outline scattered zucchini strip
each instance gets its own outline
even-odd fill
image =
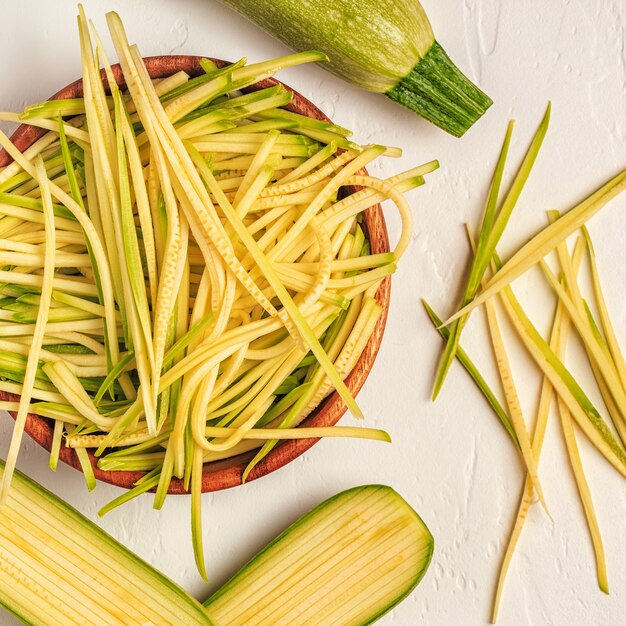
[[[590,489],[584,471],[577,443],[571,415],[561,398],[557,398],[558,405],[564,437],[570,461],[587,522],[592,541],[596,559],[597,577],[599,587],[604,593],[609,594],[606,566],[606,558],[597,518],[593,504]]]
[[[443,323],[448,325],[466,315],[485,301],[499,292],[556,248],[563,241],[581,227],[604,206],[626,189],[626,169],[611,179],[582,202],[563,214],[557,221],[543,229],[509,259],[492,277],[481,292],[469,303]]]
[[[581,229],[588,249],[589,255],[592,282],[595,301],[599,314],[603,336],[618,374],[623,389],[626,390],[626,364],[613,327],[608,310],[601,285],[594,248],[587,228],[583,226]],[[610,411],[612,415],[619,411],[619,415],[622,419],[614,419],[615,424],[624,443],[626,436],[624,432],[626,416],[626,406],[619,410],[616,406],[616,411]],[[612,400],[609,394],[603,392],[603,397],[606,403],[610,404]]]
[[[561,216],[555,211],[548,211],[549,225],[536,235],[504,264],[500,260],[494,246],[488,250],[492,276],[484,279],[483,283],[452,317],[438,327],[440,334],[450,342],[473,309],[482,304],[486,306],[492,334],[497,331],[493,296],[498,296],[517,335],[544,376],[532,444],[532,456],[538,464],[545,436],[551,403],[555,396],[567,451],[595,553],[598,584],[601,590],[608,594],[606,557],[589,485],[583,467],[578,445],[574,421],[598,450],[621,475],[626,477],[626,450],[623,444],[626,439],[626,365],[607,308],[599,277],[594,250],[585,222],[609,201],[626,188],[626,170],[616,176],[582,202]],[[549,342],[544,339],[527,316],[511,289],[510,283],[535,265],[539,266],[557,298],[557,306]],[[571,327],[575,328],[584,346],[599,390],[620,441],[564,364],[565,350]],[[534,475],[528,471],[514,526],[502,561],[493,604],[492,623],[496,622],[508,570],[535,493]],[[578,273],[586,248],[589,252],[593,293],[600,320],[598,324],[578,284]],[[481,232],[481,237],[486,225],[488,241],[495,229],[497,238],[502,234],[497,229],[488,205]],[[563,274],[559,278],[544,258],[552,251],[556,252]],[[571,256],[565,240],[579,229],[583,230]],[[487,386],[478,382],[479,386],[499,416],[498,405],[490,400]],[[443,363],[455,356],[454,350],[446,350]],[[495,347],[502,353],[502,337],[496,336]],[[475,380],[485,380],[478,376],[468,368]],[[504,361],[501,354],[498,360],[500,370]],[[440,319],[431,314],[434,325]],[[444,376],[447,367],[439,370]],[[508,379],[508,365],[504,363]]]
[[[506,349],[498,321],[495,307],[493,301],[485,302],[489,329],[492,345],[498,368],[502,385],[516,435],[520,445],[520,449],[530,477],[534,487],[545,511],[550,515],[546,504],[538,474],[537,460],[533,451],[519,399]]]
[[[482,252],[487,240],[496,215],[498,198],[514,125],[512,121],[508,125],[501,151],[491,181],[480,231],[478,245]],[[451,326],[442,356],[436,373],[432,396],[432,401],[436,399],[441,389],[450,366],[454,359],[459,343],[462,330],[467,320],[467,315],[455,321]],[[475,253],[472,258],[470,273],[461,304],[463,306],[472,300],[480,286],[482,277],[487,266],[482,271],[478,264],[478,257]]]
[[[495,624],[497,620],[501,598],[509,567],[526,521],[528,512],[532,504],[534,493],[533,479],[527,474],[515,521],[503,558],[500,568],[492,610],[491,622]],[[553,388],[548,378],[544,376],[540,393],[539,402],[533,437],[533,452],[538,463],[541,455],[553,395]],[[555,350],[558,337],[558,331],[564,311],[560,304],[555,313],[550,340],[550,346]]]
[[[390,436],[383,430],[358,427],[336,427],[304,427],[288,429],[253,428],[244,433],[242,438],[256,441],[276,439],[287,440],[335,437],[363,438],[373,440],[391,442]],[[68,435],[67,440],[67,446],[74,448],[96,448],[103,440],[103,435]],[[133,434],[125,436],[111,444],[111,447],[134,445],[149,441],[149,434],[146,429]],[[235,429],[229,428],[207,426],[204,434],[208,438],[222,438],[234,434]]]
[[[477,386],[481,391],[515,444],[519,447],[517,436],[507,413],[477,368],[462,347],[459,345],[456,350],[455,355],[456,358],[468,373]],[[442,320],[424,299],[422,303],[434,326],[443,339],[447,341],[450,332],[449,329],[442,325]]]
[[[571,415],[561,398],[557,396],[557,404],[566,447],[591,537],[596,559],[597,577],[599,587],[603,592],[608,594],[608,585],[605,553],[598,522],[589,486],[584,471]],[[577,269],[570,257],[566,243],[561,243],[557,249],[558,255],[563,272],[565,285],[571,299],[579,310],[585,310],[576,278]],[[556,353],[558,357],[564,360],[572,323],[572,316],[568,314],[568,317],[563,319],[560,327]],[[586,345],[588,356],[606,404],[609,397],[613,402],[611,394],[606,392],[606,379],[595,369],[598,365],[594,352]],[[558,217],[558,212],[549,212],[549,219],[554,222]],[[576,244],[575,254],[582,247],[583,239],[579,238]],[[567,304],[563,298],[559,296],[559,304],[568,309]],[[621,417],[613,416],[614,421],[619,427]],[[587,333],[579,331],[580,337]],[[612,374],[613,368],[608,368]],[[585,317],[586,322],[590,318]]]
[[[509,123],[500,155],[493,175],[475,254],[466,288],[461,304],[461,311],[475,298],[493,254],[509,220],[533,167],[548,129],[552,105],[548,104],[546,111],[509,189],[500,204],[500,208],[496,210],[503,173],[513,129],[513,122]],[[451,330],[451,339],[449,339],[437,372],[433,394],[433,401],[440,390],[454,355],[463,328],[467,319],[467,314],[457,315]]]
[[[107,15],[127,90],[117,88],[104,46],[80,7],[78,19],[84,97],[29,106],[20,117],[46,129],[46,135],[23,154],[0,132],[0,143],[15,160],[0,171],[0,390],[20,396],[24,405],[6,401],[2,407],[19,413],[14,446],[18,445],[26,411],[55,420],[50,466],[55,468],[63,446],[74,447],[90,490],[96,483],[91,458],[104,471],[144,470],[145,477],[102,512],[155,488],[154,507],[161,508],[174,477],[191,493],[193,547],[199,571],[205,576],[201,523],[202,474],[206,463],[254,452],[243,479],[281,440],[338,436],[388,441],[386,432],[365,428],[298,429],[299,424],[335,389],[357,417],[360,412],[344,381],[365,349],[383,310],[374,298],[380,283],[392,274],[411,237],[412,217],[403,193],[421,186],[438,165],[435,160],[380,181],[361,170],[379,156],[400,156],[397,148],[357,145],[345,128],[282,109],[293,97],[281,84],[247,94],[241,90],[285,67],[324,58],[313,51],[248,66],[244,60],[218,69],[206,58],[202,63],[205,73],[191,80],[184,72],[152,82],[137,47],[129,43],[118,15]],[[372,254],[361,213],[387,198],[398,208],[403,227],[395,251]],[[343,198],[340,193],[349,184],[363,189]],[[56,244],[50,245],[48,230],[53,224]],[[102,70],[112,88],[105,92]],[[38,348],[32,337],[41,334]]]

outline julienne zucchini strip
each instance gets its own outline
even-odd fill
[[[500,187],[506,161],[514,123],[509,123],[502,148],[490,187],[487,203],[477,245],[476,252],[461,305],[461,311],[474,299],[494,252],[520,196],[541,148],[550,121],[551,105],[549,104],[523,160],[498,210],[497,206]],[[433,393],[434,400],[442,386],[451,363],[467,316],[458,314],[451,329],[451,337],[448,341],[436,375]]]
[[[607,182],[583,201],[565,213],[555,222],[542,230],[516,252],[489,281],[484,288],[473,300],[444,322],[445,326],[450,324],[466,315],[489,298],[498,293],[555,249],[561,243],[582,226],[603,207],[626,189],[626,171],[625,169]]]
[[[527,476],[519,506],[517,515],[501,565],[492,610],[492,624],[497,621],[501,597],[509,567],[524,526],[534,495],[534,490],[531,478]],[[537,460],[540,458],[554,392],[553,388],[548,378],[544,375],[539,401],[533,437],[533,452]],[[566,315],[564,305],[559,302],[555,312],[549,343],[551,349],[557,351],[563,319]],[[572,261],[572,273],[576,278],[583,256],[583,251],[581,246],[577,244]]]
[[[402,194],[421,185],[438,164],[435,160],[381,181],[360,171],[379,156],[400,156],[399,148],[360,145],[348,140],[349,130],[281,109],[293,96],[280,85],[245,94],[238,91],[288,66],[323,58],[313,51],[248,66],[243,61],[218,69],[205,60],[205,75],[192,80],[183,72],[152,82],[136,46],[129,45],[118,16],[107,17],[129,91],[118,88],[104,46],[80,7],[78,21],[85,98],[29,106],[22,116],[47,133],[22,155],[2,133],[0,143],[16,161],[0,171],[0,388],[28,399],[25,409],[15,402],[1,403],[6,410],[28,412],[55,420],[50,466],[55,469],[63,446],[75,447],[89,490],[96,485],[92,462],[104,471],[146,471],[135,487],[102,510],[102,514],[148,490],[155,489],[154,507],[160,508],[175,477],[190,492],[193,547],[199,571],[205,575],[201,521],[201,493],[205,464],[253,452],[245,477],[281,440],[345,436],[387,442],[386,432],[367,428],[297,428],[334,388],[356,415],[359,411],[344,381],[366,348],[383,310],[374,298],[379,286],[394,270],[411,237],[412,217]],[[385,199],[397,205],[403,226],[395,252],[372,254],[360,214]],[[52,291],[37,359],[28,359],[47,290]],[[52,219],[57,248],[50,267],[47,225]],[[341,188],[358,184],[363,189],[342,199]],[[102,70],[111,88],[105,92]]]
[[[544,376],[532,444],[532,456],[538,464],[545,435],[551,403],[555,396],[565,444],[595,553],[598,584],[601,590],[608,594],[606,558],[597,518],[577,443],[574,421],[598,450],[621,475],[626,477],[626,450],[563,363],[570,327],[575,327],[584,346],[601,395],[613,423],[622,440],[626,437],[626,365],[611,322],[600,283],[593,246],[584,223],[610,200],[626,188],[626,170],[616,176],[582,202],[561,216],[555,211],[548,211],[550,223],[503,264],[499,258],[494,247],[488,249],[488,262],[492,268],[492,278],[485,278],[481,290],[466,291],[466,298],[457,313],[444,323],[426,306],[430,318],[451,347],[470,311],[484,303],[488,310],[492,335],[495,328],[493,296],[498,296],[517,335]],[[557,298],[557,307],[549,344],[541,335],[527,316],[510,287],[511,282],[535,264],[539,265]],[[502,562],[493,605],[492,622],[496,622],[507,573],[535,492],[533,476],[528,472],[515,523]],[[466,367],[502,421],[501,407],[476,369],[464,353],[458,354],[455,347],[446,350],[436,381],[437,392],[451,360],[456,355]],[[600,324],[595,318],[578,285],[577,277],[586,246],[590,254],[591,282]],[[489,240],[495,227],[491,198],[484,216],[481,232]],[[543,257],[556,250],[562,272],[560,280]],[[564,241],[579,228],[584,232],[578,239],[571,257]],[[469,282],[478,264],[475,258]],[[497,182],[499,162],[494,178]]]
[[[52,297],[56,247],[54,217],[51,194],[47,176],[42,159],[39,155],[35,161],[35,172],[41,192],[46,237],[45,242],[45,254],[40,303],[27,362],[16,420],[7,456],[0,487],[0,505],[5,504],[8,499],[12,476],[15,468],[32,394],[32,390],[39,361],[39,356],[42,346]]]
[[[455,357],[468,373],[487,401],[515,444],[519,447],[517,436],[507,413],[473,362],[459,344],[455,352]],[[450,333],[449,329],[442,325],[442,320],[435,312],[424,299],[422,303],[435,328],[446,342]]]
[[[606,567],[606,558],[597,518],[593,504],[590,489],[586,479],[576,439],[572,417],[561,397],[557,397],[557,402],[563,434],[569,458],[591,537],[596,558],[597,578],[599,587],[603,592],[608,594],[608,583]],[[564,319],[559,330],[559,339],[557,347],[557,356],[563,359],[565,355],[565,351],[571,326],[570,320]]]
[[[480,231],[478,247],[482,250],[485,246],[496,215],[499,193],[514,125],[512,120],[509,124],[491,182],[487,199]],[[462,330],[468,317],[458,319],[451,325],[444,349],[435,377],[432,395],[433,401],[437,398],[457,351]],[[468,280],[462,300],[462,306],[471,300],[479,288],[482,277],[478,263],[478,257],[476,253],[472,257],[472,263]]]
[[[488,327],[494,354],[500,377],[502,387],[519,445],[521,453],[534,488],[545,511],[550,516],[541,486],[538,474],[538,462],[534,453],[524,418],[519,397],[512,373],[511,367],[498,320],[496,308],[493,301],[487,300],[485,305]],[[475,253],[476,248],[471,229],[467,228],[468,235],[472,249]]]
[[[605,342],[611,356],[623,389],[626,390],[626,364],[613,327],[608,310],[601,284],[594,247],[587,229],[584,225],[581,230],[588,250],[593,290],[595,302],[599,315],[600,323]],[[621,413],[622,419],[626,419],[626,413]],[[620,430],[620,435],[624,432]],[[587,310],[586,302],[584,303]],[[626,411],[626,407],[622,408]]]
[[[497,620],[501,598],[509,567],[523,529],[530,508],[533,502],[534,488],[532,478],[527,473],[514,525],[500,567],[493,603],[491,621],[495,624]],[[533,436],[533,452],[538,463],[541,455],[553,395],[553,388],[548,378],[544,376],[540,393],[537,414]],[[550,339],[550,346],[555,350],[558,337],[558,332],[564,311],[561,305],[557,305],[557,309],[554,318]]]

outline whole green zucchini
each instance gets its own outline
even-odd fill
[[[328,2],[320,0],[220,0],[298,51],[317,49],[327,54],[329,61],[324,67],[344,79],[368,90],[381,93],[422,116],[453,135],[461,136],[477,121],[492,103],[491,99],[462,74],[436,40],[425,12],[418,0],[333,0]]]

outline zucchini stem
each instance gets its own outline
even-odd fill
[[[461,137],[485,112],[494,102],[466,77],[453,62],[439,43],[435,41],[424,57],[420,59],[410,72],[385,94],[390,99],[417,113],[444,130],[457,137]]]

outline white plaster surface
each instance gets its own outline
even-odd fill
[[[196,573],[190,541],[189,502],[186,497],[171,497],[161,512],[154,511],[148,494],[98,520],[96,511],[121,491],[103,483],[89,495],[78,472],[61,465],[56,475],[48,470],[46,453],[26,438],[18,465],[199,598],[205,598],[281,529],[320,501],[344,488],[371,482],[390,483],[419,511],[437,539],[433,563],[418,590],[379,623],[389,625],[486,625],[496,576],[522,485],[523,470],[506,434],[464,372],[455,365],[437,404],[429,402],[432,378],[441,343],[419,305],[422,296],[447,315],[457,297],[469,256],[462,223],[476,224],[508,118],[518,120],[512,147],[512,163],[518,162],[549,99],[553,101],[553,120],[542,153],[500,248],[504,255],[544,224],[546,208],[565,209],[626,165],[626,6],[622,0],[423,0],[439,39],[455,61],[494,98],[494,107],[461,141],[449,136],[383,98],[352,88],[316,66],[286,70],[280,77],[309,97],[338,123],[353,128],[357,141],[396,144],[405,150],[401,160],[386,159],[371,169],[385,176],[437,157],[442,168],[429,177],[427,186],[410,194],[416,222],[413,241],[394,279],[389,321],[379,358],[359,398],[368,425],[388,429],[394,445],[355,441],[326,441],[275,474],[241,488],[205,496],[203,507],[209,586]],[[537,505],[531,510],[502,600],[501,625],[618,625],[626,623],[626,490],[622,479],[581,439],[581,449],[605,541],[611,596],[598,591],[592,549],[556,420],[551,420],[540,470],[554,525]],[[176,53],[205,54],[234,60],[246,55],[252,62],[285,53],[286,48],[213,0],[87,0],[86,9],[104,35],[104,11],[117,9],[144,55]],[[0,110],[15,110],[44,98],[80,75],[73,0],[1,0],[0,73]],[[610,306],[620,336],[626,344],[625,197],[613,203],[591,222]],[[514,285],[530,314],[545,331],[552,301],[539,273],[521,279]],[[497,382],[481,315],[473,316],[463,340],[494,386]],[[536,408],[539,380],[527,356],[511,342],[523,406],[529,416]],[[0,421],[0,455],[5,456],[13,421],[6,416]],[[587,383],[590,375],[579,363],[580,350],[573,345],[569,355],[573,367]],[[398,233],[398,221],[391,207],[387,212],[392,239]],[[1,626],[16,623],[6,614],[0,614]]]

